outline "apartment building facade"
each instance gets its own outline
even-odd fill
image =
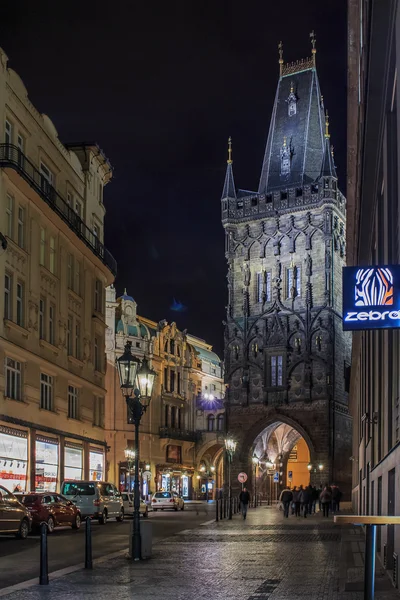
[[[39,113],[29,100],[28,93],[20,77],[9,67],[7,55],[0,48],[0,279],[4,286],[0,300],[0,483],[10,489],[55,491],[65,479],[103,479],[106,473],[106,446],[104,430],[105,369],[104,351],[105,335],[105,287],[113,281],[116,273],[116,261],[103,245],[105,208],[103,202],[103,188],[112,178],[112,169],[102,150],[94,143],[63,144],[59,139],[56,128],[48,116]]]

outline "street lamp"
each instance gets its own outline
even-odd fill
[[[231,465],[235,451],[237,446],[237,442],[231,438],[225,438],[225,446],[227,455],[228,463],[228,486],[229,502],[229,519],[232,520],[232,501],[231,478]]]
[[[254,467],[254,508],[258,507],[257,506],[257,501],[256,497],[257,491],[257,467],[259,464],[259,458],[254,454],[252,458],[252,460]]]
[[[131,492],[131,475],[132,465],[134,461],[135,457],[135,451],[128,447],[124,450],[125,457],[128,465],[129,481],[129,486],[128,491]]]
[[[117,360],[117,365],[119,374],[121,390],[126,400],[130,419],[128,419],[133,421],[135,428],[135,438],[134,461],[135,468],[134,479],[134,510],[132,544],[132,558],[135,560],[141,560],[140,511],[139,464],[139,429],[141,418],[148,408],[151,398],[156,373],[149,365],[146,357],[141,363],[139,359],[132,355],[131,347],[133,345],[128,341],[125,346],[124,352]]]

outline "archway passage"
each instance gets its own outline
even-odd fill
[[[255,466],[255,488],[258,494],[273,500],[277,499],[281,490],[285,486],[293,487],[306,486],[310,484],[310,450],[305,439],[293,426],[277,421],[264,429],[256,438],[252,450],[252,456],[258,457],[258,462]]]

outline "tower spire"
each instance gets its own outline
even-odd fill
[[[233,169],[232,164],[233,166],[232,153],[232,139],[230,136],[228,139],[228,156],[226,173],[224,185],[222,194],[222,198],[236,198],[236,193],[233,175]]]
[[[326,109],[325,118],[325,136],[326,138],[330,138],[329,129],[329,115],[327,110]]]
[[[283,44],[281,40],[278,45],[279,58],[280,72],[280,76],[282,76],[283,64],[284,63],[283,58]]]
[[[312,48],[312,58],[314,66],[315,66],[316,62],[316,36],[314,30],[309,34],[311,40]]]

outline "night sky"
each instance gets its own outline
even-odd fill
[[[9,64],[21,77],[37,110],[49,115],[58,130],[61,141],[97,141],[115,168],[113,180],[105,189],[105,243],[118,262],[117,292],[122,293],[124,286],[138,303],[138,313],[157,321],[164,318],[213,344],[217,352],[222,352],[226,294],[226,269],[223,231],[220,220],[220,200],[225,173],[227,137],[233,137],[235,186],[257,190],[278,76],[278,41],[283,40],[285,63],[311,55],[309,32],[314,28],[317,38],[317,66],[324,102],[330,113],[331,131],[341,188],[345,193],[346,107],[346,0],[228,1],[204,1],[200,2],[136,2],[133,9],[130,2],[59,2],[33,2],[5,3],[0,24],[0,44],[9,56]],[[184,311],[171,310],[174,300],[188,308]]]

